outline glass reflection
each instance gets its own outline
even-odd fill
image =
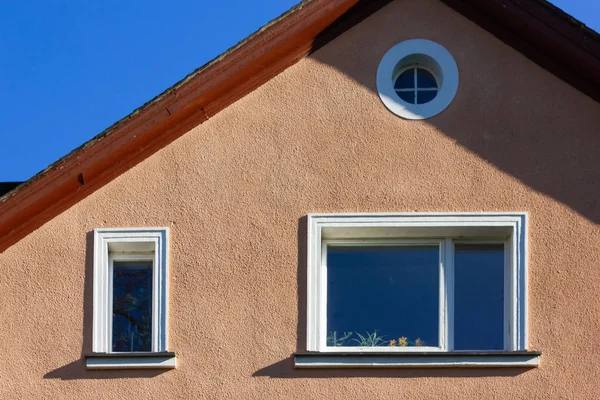
[[[417,94],[417,104],[423,104],[427,103],[431,101],[436,97],[438,93],[437,90],[429,90],[425,91],[418,91]]]
[[[152,315],[152,261],[115,262],[113,264],[113,310],[112,333],[112,352],[128,352],[151,351]]]
[[[410,69],[405,71],[399,75],[395,82],[394,88],[397,89],[414,89],[415,87],[414,69]]]
[[[417,87],[421,89],[426,88],[438,88],[437,82],[432,74],[426,70],[421,68],[417,68],[416,76],[417,80]]]
[[[400,91],[396,93],[398,94],[398,96],[403,100],[408,103],[413,104],[415,103],[415,92],[413,91]]]
[[[366,247],[346,246],[327,246],[327,346],[438,346],[439,328],[439,248],[435,246],[370,246]]]
[[[504,244],[475,245],[455,245],[455,297],[454,346],[456,350],[502,350],[504,346]]]

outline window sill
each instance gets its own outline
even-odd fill
[[[85,356],[86,362],[86,368],[91,370],[106,369],[174,369],[176,366],[176,356],[174,352],[150,352],[148,353],[93,353]]]
[[[361,353],[321,353],[313,352],[294,354],[294,368],[301,368],[508,368],[534,368],[539,366],[541,353],[536,351],[525,351],[503,352],[460,352],[442,353],[438,352],[386,353],[367,352]]]

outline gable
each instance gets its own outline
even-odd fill
[[[52,165],[8,195],[0,199],[0,248],[8,246],[55,215],[83,198],[184,133],[192,127],[205,121],[233,102],[304,56],[316,50],[387,4],[389,0],[368,1],[344,0],[332,2],[314,0],[301,4],[208,64],[202,67],[168,90],[64,158]],[[595,57],[598,40],[597,34],[573,22],[568,16],[541,0],[529,3],[518,0],[502,0],[500,9],[495,1],[445,0],[447,4],[473,20],[551,71],[594,98],[600,69]]]
[[[284,199],[289,205],[306,195],[305,204],[316,197],[324,197],[334,204],[344,197],[362,205],[365,193],[399,194],[408,186],[416,197],[454,193],[455,175],[465,176],[465,185],[486,184],[488,192],[504,198],[494,180],[501,176],[510,177],[531,190],[550,196],[592,220],[598,220],[595,195],[584,186],[566,191],[555,182],[556,175],[575,182],[592,180],[599,168],[585,161],[594,157],[594,128],[598,123],[598,104],[437,0],[415,1],[398,0],[388,5],[296,64],[162,149],[134,169],[115,179],[103,190],[93,195],[100,201],[87,211],[105,222],[87,226],[161,226],[165,214],[173,215],[177,206],[205,215],[207,209],[199,199],[210,193],[218,195],[207,202],[220,210],[215,217],[241,199],[248,205],[264,203],[262,198],[278,192],[283,181],[317,185],[307,192],[298,185],[296,197]],[[427,38],[445,46],[456,59],[460,70],[460,86],[456,97],[447,110],[435,117],[424,121],[407,121],[393,115],[382,105],[377,93],[374,76],[383,54],[394,44],[415,37]],[[450,180],[434,185],[428,183],[431,176]],[[114,205],[110,198],[118,198],[122,205]],[[139,209],[148,210],[140,221]],[[395,202],[394,209],[403,208],[402,203]],[[347,211],[361,211],[359,205]],[[573,164],[574,155],[582,161]],[[254,193],[253,198],[241,193]],[[489,166],[481,169],[480,162]]]

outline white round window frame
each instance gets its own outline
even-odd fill
[[[457,64],[452,56],[443,46],[426,39],[413,39],[399,43],[390,49],[381,60],[377,73],[377,87],[379,95],[386,108],[396,115],[409,120],[418,120],[433,117],[447,108],[456,95],[459,80]],[[438,92],[435,98],[429,102],[422,104],[410,104],[401,99],[397,94],[394,88],[395,79],[401,71],[410,66],[423,67],[433,73],[438,85]]]

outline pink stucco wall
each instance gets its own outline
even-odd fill
[[[397,0],[365,21],[30,234],[0,255],[0,398],[104,399],[147,398],[331,398],[339,399],[514,398],[596,398],[600,356],[596,340],[600,327],[600,228],[599,144],[600,106],[436,0]],[[531,370],[293,370],[291,354],[305,347],[305,215],[310,212],[373,212],[377,211],[526,211],[530,213],[529,252],[529,349],[543,351],[541,367]],[[82,355],[91,351],[92,299],[91,230],[101,227],[138,227],[163,226],[171,227],[170,312],[170,349],[177,353],[178,369],[169,371],[86,371]],[[375,91],[375,74],[380,58],[394,44],[410,38],[426,38],[442,44],[454,55],[461,75],[457,97],[444,113],[425,121],[405,121],[385,110]]]

